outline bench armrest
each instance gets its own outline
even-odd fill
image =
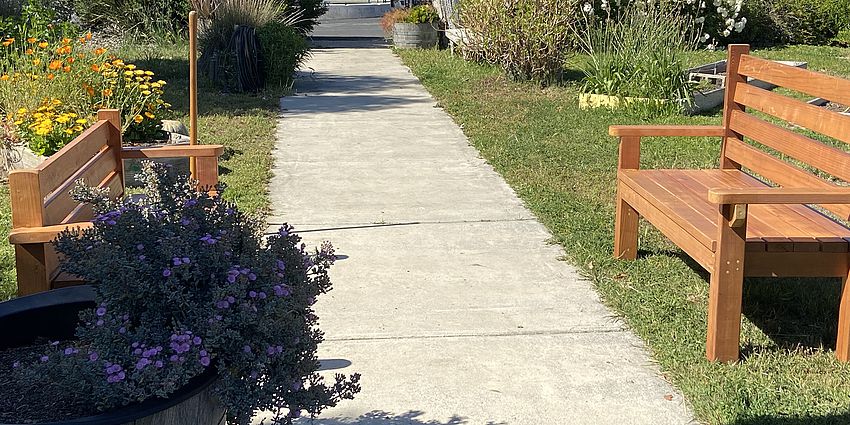
[[[62,231],[72,229],[84,229],[92,227],[92,222],[75,223],[36,227],[25,227],[12,229],[9,236],[9,242],[12,244],[22,244],[45,243],[53,241]]]
[[[695,126],[673,125],[613,125],[609,127],[609,135],[619,137],[724,137],[727,132],[723,126]]]
[[[850,204],[850,188],[782,188],[767,187],[763,188],[747,188],[741,189],[719,188],[709,189],[708,198],[711,202],[722,205],[743,204]]]
[[[122,148],[121,156],[125,159],[138,158],[164,158],[187,157],[218,157],[223,153],[224,147],[221,145],[176,145],[174,146],[148,147],[126,147]]]

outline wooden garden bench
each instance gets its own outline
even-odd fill
[[[111,197],[119,197],[125,193],[123,159],[191,157],[196,158],[196,178],[201,188],[212,188],[218,183],[218,157],[223,151],[223,145],[168,146],[162,147],[122,147],[120,113],[116,110],[100,110],[96,123],[34,169],[13,170],[9,175],[12,216],[12,227],[9,240],[15,247],[18,290],[18,296],[35,293],[79,282],[72,277],[58,273],[58,259],[50,244],[61,231],[71,227],[90,227],[93,214],[90,206],[72,201],[69,191],[77,180],[82,179],[92,186],[109,189]]]
[[[840,221],[850,219],[850,188],[844,187],[850,179],[850,155],[844,149],[850,141],[850,117],[748,84],[748,79],[762,80],[799,92],[824,98],[840,104],[850,105],[850,81],[753,57],[747,45],[730,45],[728,57],[728,70],[722,126],[611,126],[609,133],[620,138],[614,256],[623,259],[635,259],[637,251],[639,215],[646,219],[710,273],[706,356],[713,361],[736,361],[739,357],[739,347],[743,277],[748,276],[785,277],[841,277],[843,283],[838,324],[836,355],[842,361],[850,361],[850,287],[848,283],[850,229]],[[640,170],[639,163],[641,138],[649,136],[710,136],[722,138],[719,169],[685,170]],[[794,129],[807,129],[835,142],[835,146],[813,139]]]

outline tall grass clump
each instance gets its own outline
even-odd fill
[[[695,49],[699,42],[699,35],[693,31],[693,22],[687,17],[674,12],[651,7],[645,8],[632,7],[623,11],[621,15],[588,22],[580,28],[574,29],[579,47],[588,57],[583,67],[584,77],[581,89],[583,93],[611,95],[621,98],[652,99],[648,101],[624,102],[632,109],[637,109],[645,113],[677,112],[692,101],[692,86],[686,74],[685,53]]]
[[[572,29],[580,17],[579,0],[464,0],[459,4],[458,17],[461,26],[470,34],[463,48],[464,55],[469,59],[484,61],[501,66],[511,78],[521,80],[536,80],[546,83],[558,80],[562,75],[565,62],[574,46]]]

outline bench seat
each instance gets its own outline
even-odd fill
[[[712,253],[717,249],[717,223],[718,205],[708,200],[708,190],[714,188],[745,188],[769,186],[742,171],[734,169],[670,170],[619,170],[619,181],[627,187],[622,190],[623,197],[655,226],[666,225],[657,221],[669,221],[680,228]],[[746,246],[748,252],[764,251],[771,252],[847,252],[850,230],[822,213],[806,205],[788,204],[754,204],[749,207]],[[699,261],[704,255],[698,255],[694,258],[709,271],[712,267],[711,261]],[[657,209],[662,215],[652,214],[649,208]]]

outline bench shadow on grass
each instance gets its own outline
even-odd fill
[[[306,425],[310,424],[323,425],[462,425],[468,423],[467,419],[458,415],[454,415],[445,422],[437,420],[426,420],[421,418],[425,413],[421,411],[416,411],[412,410],[401,414],[395,414],[377,409],[354,418],[349,418],[337,417],[324,419],[324,418],[313,421],[307,418],[296,421],[296,425]],[[490,421],[485,425],[498,425],[505,424]]]
[[[743,293],[743,315],[769,337],[776,346],[766,348],[772,350],[806,351],[822,349],[834,350],[836,337],[841,284],[838,278],[751,278],[745,278]],[[677,250],[651,251],[639,250],[638,259],[652,255],[661,255],[678,258],[709,284],[710,274],[684,252]],[[743,358],[766,347],[742,346],[741,353]]]
[[[789,418],[770,416],[758,416],[744,419],[740,419],[734,422],[734,425],[829,425],[850,424],[850,412],[844,412],[846,413],[834,414],[823,416],[797,417]]]

